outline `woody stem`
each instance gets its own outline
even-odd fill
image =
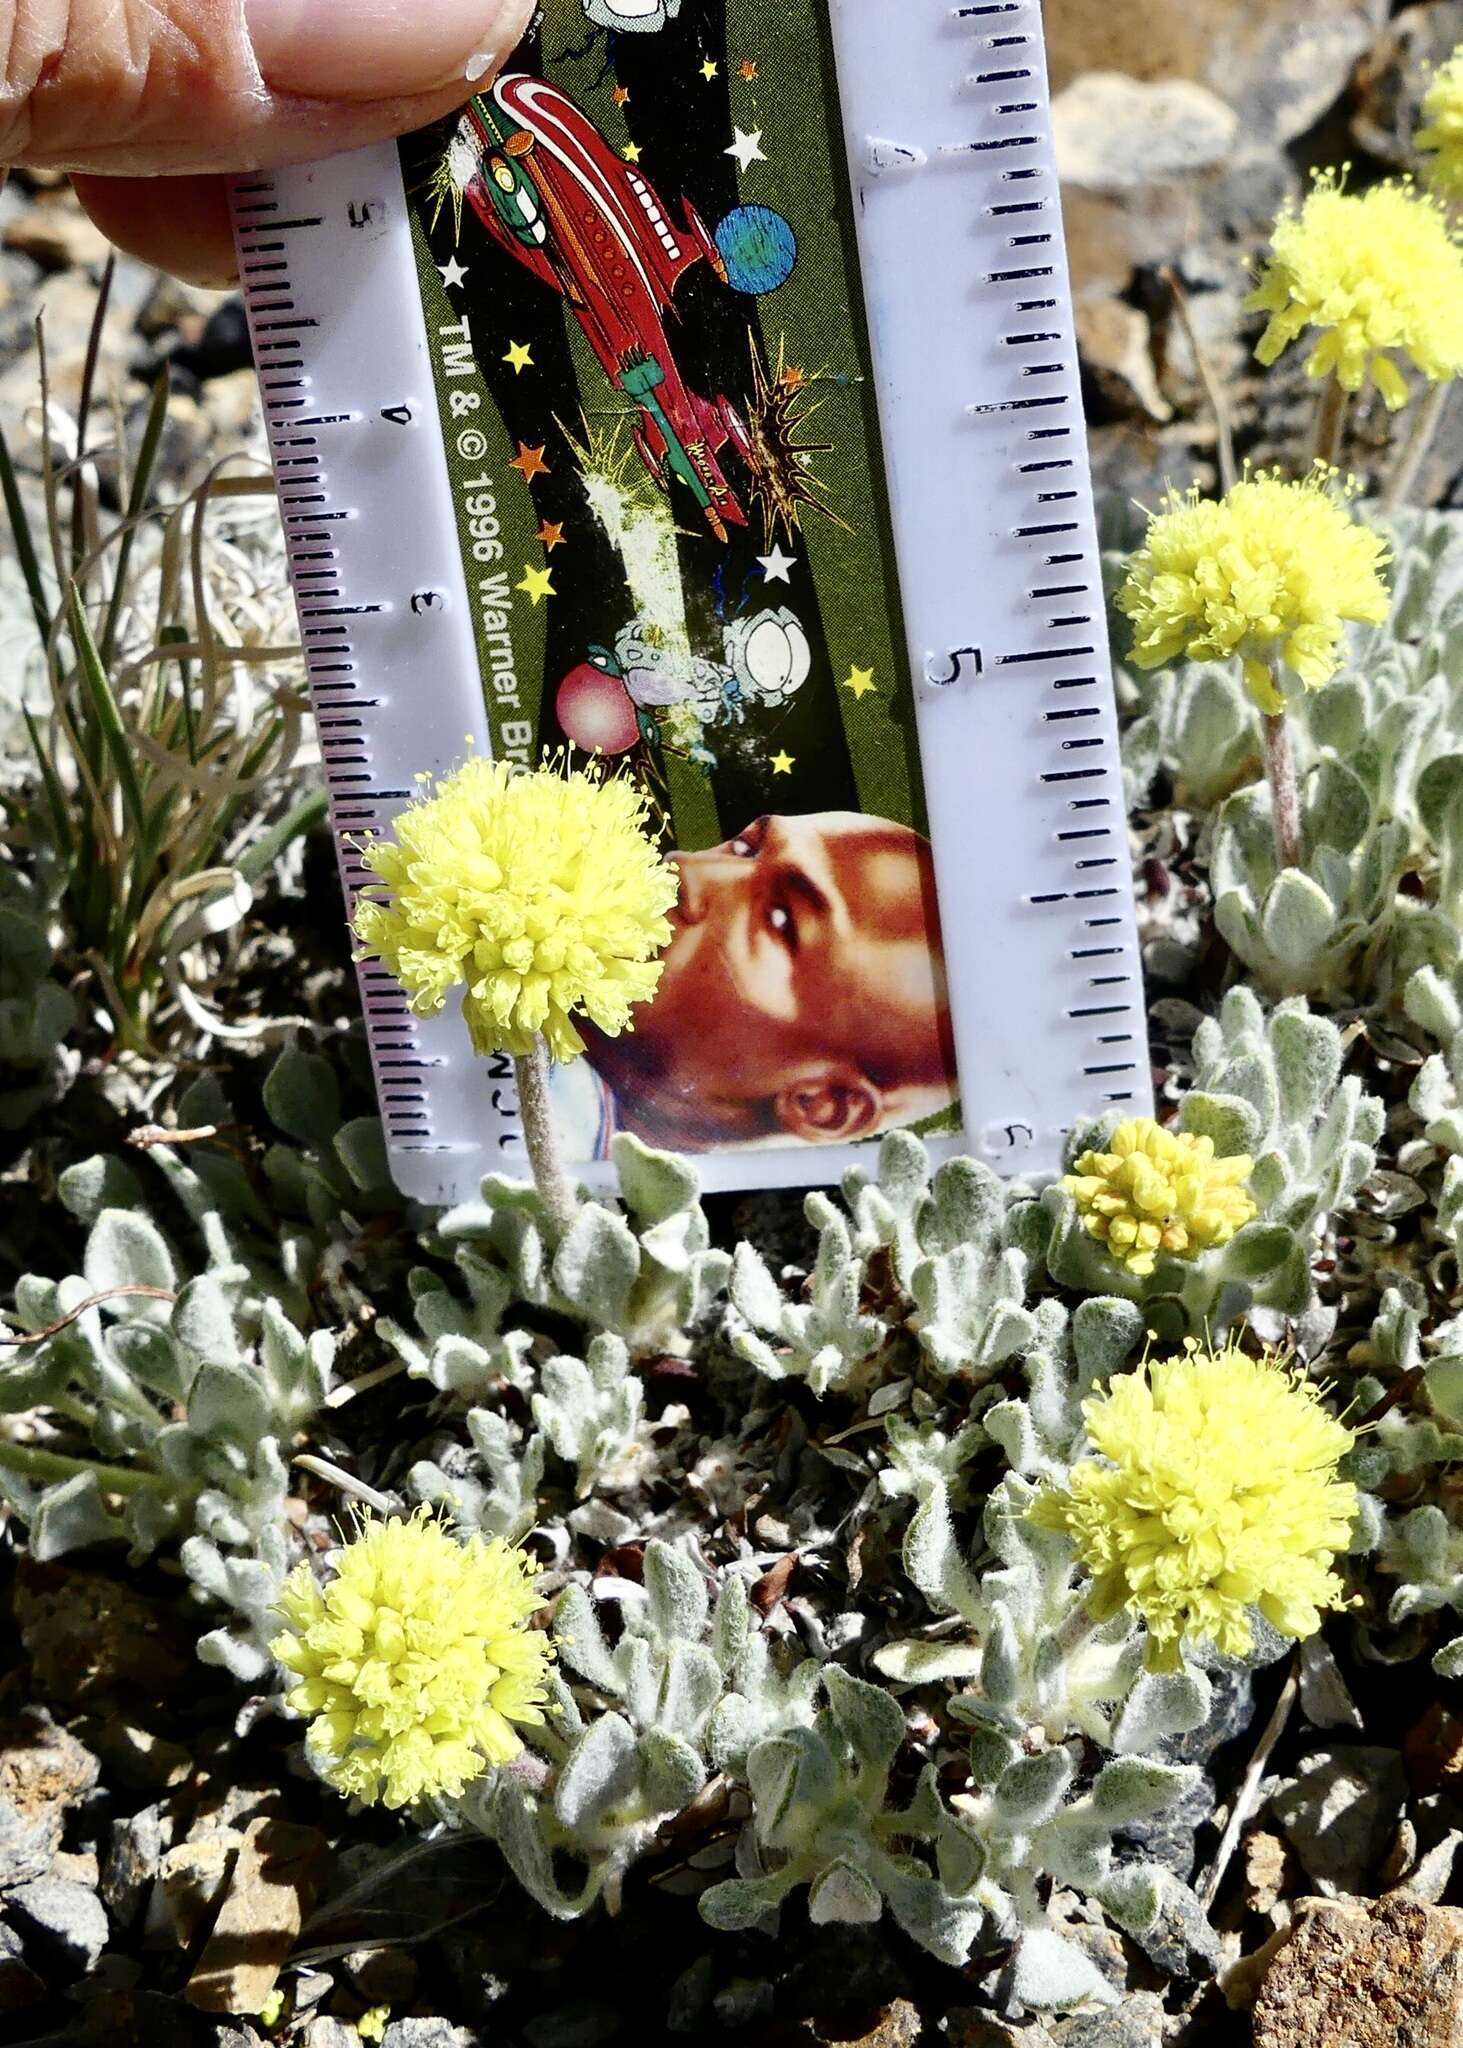
[[[1337,465],[1342,447],[1350,394],[1332,377],[1325,384],[1318,408],[1314,432],[1312,453],[1314,458],[1332,467]]]
[[[1419,406],[1409,434],[1401,450],[1382,497],[1382,508],[1388,511],[1395,509],[1406,500],[1414,488],[1423,463],[1436,434],[1452,392],[1452,381],[1439,381],[1433,385]]]
[[[515,1060],[521,1118],[535,1186],[559,1238],[567,1233],[579,1208],[574,1191],[565,1173],[550,1093],[550,1055],[542,1034],[535,1034],[531,1051]]]
[[[1277,857],[1282,867],[1295,868],[1301,865],[1301,815],[1293,750],[1286,715],[1282,713],[1263,715],[1266,767],[1272,793],[1272,810]]]

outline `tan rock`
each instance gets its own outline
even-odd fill
[[[1307,1899],[1298,1902],[1293,1924],[1273,1943],[1253,2010],[1254,2048],[1463,2048],[1463,1909],[1430,1906],[1396,1896],[1380,1901]]]
[[[1053,90],[1060,93],[1084,71],[1119,71],[1141,81],[1180,79],[1198,82],[1224,98],[1240,114],[1251,139],[1282,143],[1302,132],[1338,98],[1353,65],[1374,39],[1374,24],[1367,0],[1200,0],[1155,7],[1152,0],[1047,0],[1044,15]]]
[[[111,244],[85,213],[69,188],[41,195],[5,229],[4,246],[30,257],[47,270],[100,267],[111,252]]]
[[[1127,287],[1137,266],[1171,262],[1198,234],[1201,222],[1199,193],[1194,186],[1175,181],[1153,185],[1121,198],[1068,185],[1063,192],[1063,210],[1074,294],[1080,297],[1088,293],[1118,293]]]
[[[222,1830],[196,1841],[183,1842],[165,1852],[160,1865],[159,1881],[173,1938],[181,1949],[191,1949],[201,1936],[232,1875],[236,1859],[245,1839],[237,1832]]]
[[[1144,313],[1115,298],[1087,298],[1077,303],[1075,321],[1080,356],[1103,399],[1113,411],[1125,414],[1137,413],[1163,423],[1172,417],[1172,409],[1159,391],[1152,354],[1150,322]]]
[[[0,1724],[0,1798],[9,1803],[28,1825],[42,1824],[53,1847],[59,1847],[67,1811],[87,1793],[98,1780],[98,1759],[73,1736],[38,1710],[28,1709]]]
[[[1052,122],[1059,174],[1064,182],[1099,192],[1122,193],[1222,164],[1234,143],[1240,120],[1233,108],[1208,87],[1179,78],[1148,83],[1114,71],[1083,74],[1052,101]]]
[[[185,1990],[185,1997],[196,2009],[216,2013],[257,2013],[267,1999],[300,1934],[301,1927],[318,1894],[328,1853],[324,1836],[316,1829],[263,1817],[249,1823],[223,1903],[200,1960]]]

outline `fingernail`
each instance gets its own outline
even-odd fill
[[[490,0],[341,0],[244,0],[245,18],[259,71],[266,85],[274,91],[306,97],[358,101],[402,97],[444,89],[459,80],[483,76],[499,62],[503,38],[498,26],[507,10]]]

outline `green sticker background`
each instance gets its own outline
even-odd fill
[[[771,608],[792,612],[809,645],[811,671],[786,702],[744,701],[742,723],[718,719],[701,732],[712,770],[664,742],[658,711],[646,713],[651,733],[625,757],[666,809],[668,838],[687,849],[715,844],[761,813],[856,808],[926,829],[847,174],[824,0],[693,0],[652,34],[596,28],[578,0],[550,0],[539,27],[504,68],[548,79],[578,104],[618,163],[628,152],[679,234],[684,194],[714,233],[738,207],[769,207],[793,231],[798,257],[787,281],[757,297],[732,289],[703,261],[681,279],[662,327],[686,386],[706,400],[723,393],[743,416],[755,412],[754,343],[770,380],[801,371],[796,438],[828,446],[809,456],[810,487],[829,512],[804,505],[797,528],[769,534],[752,500],[754,480],[729,444],[721,463],[751,522],[718,542],[685,486],[672,478],[668,502],[633,453],[623,476],[644,503],[669,502],[678,532],[676,553],[692,656],[725,668],[727,630]],[[495,750],[532,729],[532,757],[566,743],[554,709],[560,680],[579,665],[603,659],[638,612],[625,566],[590,504],[575,450],[588,425],[627,444],[636,409],[601,366],[565,299],[496,241],[442,171],[456,122],[402,144],[444,432],[457,498],[470,593],[485,574],[506,573],[515,690],[506,704],[492,686],[504,650],[477,621]],[[488,474],[504,556],[494,569],[474,561],[464,482]],[[768,578],[756,559],[777,547],[796,558],[790,583]],[[528,479],[511,465],[521,450],[540,450],[548,471]],[[473,345],[446,373],[465,316]],[[762,158],[729,154],[737,137],[756,137]],[[546,571],[554,591],[535,602],[532,589]],[[564,540],[548,549],[539,534],[558,526]]]

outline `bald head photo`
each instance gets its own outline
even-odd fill
[[[956,1102],[957,1086],[930,846],[903,823],[834,810],[801,817],[762,816],[715,849],[672,855],[681,881],[658,995],[636,1012],[634,1031],[611,1041],[587,1029],[589,1061],[612,1099],[607,1127],[631,1131],[649,1144],[691,1151],[762,1144],[843,1144],[927,1120]]]

